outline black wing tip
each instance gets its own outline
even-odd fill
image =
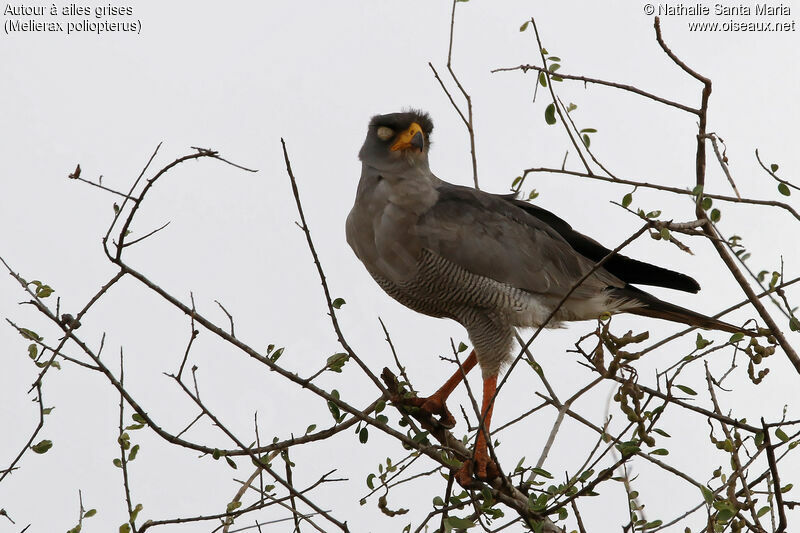
[[[687,275],[680,273],[668,270],[671,278],[664,287],[691,293],[696,293],[700,291],[701,287],[695,279]]]

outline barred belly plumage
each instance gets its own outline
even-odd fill
[[[394,282],[379,276],[373,276],[386,293],[407,307],[430,316],[450,318],[459,322],[465,327],[477,352],[482,355],[482,370],[485,375],[496,373],[509,356],[513,340],[514,326],[532,326],[536,318],[546,313],[546,309],[528,292],[485,277],[473,274],[453,263],[424,249],[419,259],[416,276],[404,281]]]

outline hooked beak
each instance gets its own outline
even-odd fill
[[[415,148],[422,152],[424,148],[424,138],[421,126],[414,121],[409,128],[400,134],[395,142],[391,147],[391,151],[405,150],[411,148]]]

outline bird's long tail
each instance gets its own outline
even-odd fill
[[[664,301],[646,292],[629,285],[624,288],[611,290],[614,295],[636,301],[643,305],[631,309],[627,309],[626,312],[633,314],[667,320],[705,329],[716,330],[732,333],[742,333],[749,336],[758,336],[756,331],[745,329]]]

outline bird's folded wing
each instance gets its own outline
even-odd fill
[[[490,278],[533,293],[557,296],[564,295],[595,263],[574,250],[560,234],[544,222],[498,196],[444,183],[439,189],[439,199],[418,221],[415,230],[422,246],[472,273]],[[587,279],[576,293],[576,297],[593,295],[609,286],[625,286],[619,279],[600,268]]]
[[[657,286],[695,293],[699,291],[700,287],[696,280],[684,274],[627,257],[621,254],[615,254],[602,265],[606,270],[627,283]],[[574,250],[594,262],[598,262],[607,256],[611,251],[593,239],[576,231],[566,222],[554,214],[542,208],[520,200],[515,199],[515,195],[504,195],[502,198],[544,222],[563,237]]]

